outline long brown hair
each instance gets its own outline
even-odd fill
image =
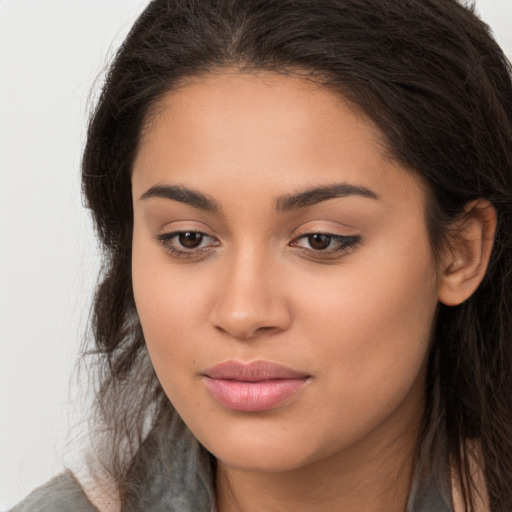
[[[510,64],[474,11],[452,0],[153,0],[138,19],[112,63],[90,125],[83,160],[83,188],[104,252],[104,263],[94,303],[92,330],[99,371],[96,419],[107,439],[106,463],[123,493],[131,461],[146,433],[165,424],[174,413],[151,368],[132,293],[130,264],[132,227],[131,170],[145,122],[160,98],[185,78],[230,66],[244,71],[267,70],[306,76],[331,88],[359,107],[381,130],[392,157],[423,177],[431,190],[427,221],[434,253],[441,250],[449,225],[470,201],[480,197],[490,200],[498,213],[498,225],[490,266],[481,286],[469,300],[456,307],[439,306],[428,370],[426,409],[417,462],[418,474],[435,472],[448,451],[459,474],[468,510],[472,508],[475,490],[468,461],[467,440],[478,440],[492,510],[498,512],[512,506],[512,92]]]

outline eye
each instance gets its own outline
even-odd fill
[[[324,250],[328,249],[331,244],[333,240],[332,236],[324,234],[311,234],[307,236],[307,243],[315,250]]]
[[[199,247],[202,243],[205,236],[203,233],[197,232],[181,232],[176,237],[177,242],[183,247],[187,249],[194,249]]]
[[[356,247],[361,240],[360,235],[353,235],[349,236],[324,233],[309,233],[296,238],[290,245],[294,247],[297,247],[316,257],[333,256],[344,253]]]
[[[175,231],[158,235],[157,240],[162,246],[174,256],[183,258],[198,257],[202,255],[211,248],[220,245],[218,241],[213,237],[203,232],[197,231]]]

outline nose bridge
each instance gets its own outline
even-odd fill
[[[269,251],[251,244],[242,245],[238,248],[233,250],[224,263],[224,270],[218,291],[217,300],[212,313],[212,321],[215,327],[239,339],[247,339],[263,332],[278,332],[286,329],[290,320],[290,315],[286,298],[278,277],[279,270],[274,257]]]

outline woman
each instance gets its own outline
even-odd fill
[[[105,250],[105,263],[92,317],[100,375],[96,421],[99,461],[95,486],[82,488],[69,473],[51,482],[14,509],[135,510],[384,510],[389,511],[510,510],[511,500],[512,356],[511,352],[512,100],[510,66],[480,19],[453,0],[200,1],[154,0],[138,20],[113,63],[89,129],[83,164],[83,187]]]

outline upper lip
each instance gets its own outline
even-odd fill
[[[232,380],[250,382],[254,382],[277,379],[305,379],[311,377],[306,373],[295,370],[274,362],[266,361],[260,361],[246,362],[230,360],[218,364],[204,371],[203,375],[213,379]]]

